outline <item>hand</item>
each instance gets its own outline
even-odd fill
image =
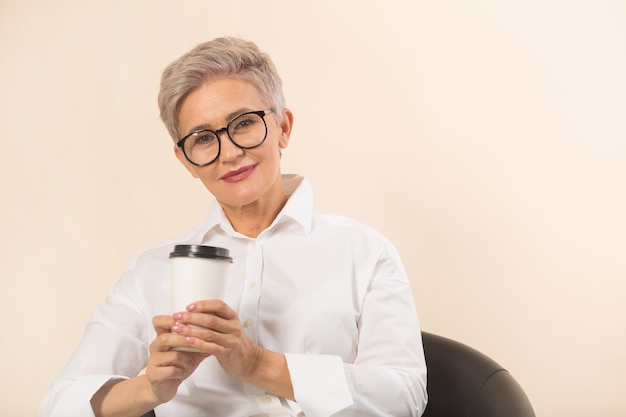
[[[150,355],[147,362],[146,376],[150,384],[152,391],[159,403],[167,402],[174,397],[180,384],[187,378],[208,355],[204,353],[183,352],[172,350],[172,348],[188,346],[186,339],[179,335],[171,333],[176,321],[170,316],[154,316],[153,323],[157,336],[150,346]]]
[[[250,380],[260,362],[264,350],[249,339],[244,332],[237,313],[221,300],[204,300],[192,304],[187,307],[187,311],[174,314],[172,318],[175,322],[172,328],[172,332],[184,337],[190,347],[201,350],[206,353],[205,357],[209,355],[214,355],[226,373],[238,379],[245,381]]]

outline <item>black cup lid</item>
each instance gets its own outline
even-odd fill
[[[220,259],[227,260],[232,262],[232,259],[229,255],[229,250],[225,248],[191,244],[185,244],[181,245],[175,245],[174,249],[169,256],[170,258],[177,257],[194,257],[201,258]]]

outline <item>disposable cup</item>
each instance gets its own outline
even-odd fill
[[[214,299],[224,299],[227,283],[228,268],[232,262],[228,249],[218,247],[199,245],[176,245],[170,254],[171,278],[171,313],[185,311],[187,306],[195,301]],[[196,350],[184,348],[179,350],[197,351]]]

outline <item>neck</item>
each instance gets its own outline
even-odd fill
[[[282,187],[281,192],[265,204],[258,201],[245,206],[236,207],[230,206],[222,206],[224,211],[235,231],[252,238],[258,237],[260,233],[271,225],[274,220],[286,203],[288,198]]]

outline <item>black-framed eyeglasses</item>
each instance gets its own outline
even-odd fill
[[[229,122],[226,127],[215,130],[204,129],[195,131],[190,133],[178,141],[177,145],[182,151],[188,161],[192,164],[201,167],[206,166],[216,161],[220,155],[221,145],[220,134],[226,132],[230,140],[238,147],[244,149],[253,149],[263,144],[267,136],[267,125],[265,121],[265,116],[273,112],[271,108],[267,110],[252,111],[241,114],[236,117]]]

